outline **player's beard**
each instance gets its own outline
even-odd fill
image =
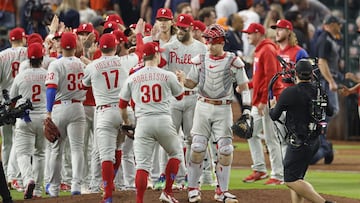
[[[177,39],[181,42],[186,42],[190,40],[190,31],[187,32],[182,35],[178,34],[177,35]]]

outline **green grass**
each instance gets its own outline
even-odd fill
[[[351,198],[356,199],[360,199],[359,189],[360,181],[360,174],[351,172],[337,172],[315,171],[308,171],[306,178],[314,187],[316,191],[320,193]],[[233,169],[231,173],[231,178],[229,188],[232,189],[240,189],[244,190],[249,189],[282,189],[287,190],[287,187],[285,185],[275,186],[268,186],[264,185],[265,180],[259,181],[252,183],[243,183],[242,179],[250,173],[252,172],[247,169]],[[11,193],[15,200],[19,200],[23,199],[23,194],[12,190]],[[214,188],[210,186],[205,186],[201,188],[204,190],[213,190]],[[68,192],[61,192],[60,196],[65,196],[71,194]],[[43,197],[46,197],[44,193]]]
[[[360,183],[360,174],[351,172],[337,172],[315,171],[308,171],[307,176],[306,174],[305,179],[313,185],[316,191],[320,193],[351,198],[360,199],[359,189]],[[251,171],[242,169],[233,169],[231,175],[230,185],[230,189],[287,189],[286,185],[274,186],[268,186],[264,185],[265,180],[259,181],[252,183],[243,183],[241,180],[246,176],[251,173]],[[212,190],[213,188],[209,186],[201,188],[207,190],[207,189]]]
[[[320,193],[351,198],[358,199],[360,200],[360,173],[348,172],[321,171],[309,170],[305,178],[309,182],[313,185],[316,191]],[[254,183],[243,183],[242,179],[252,172],[248,169],[232,169],[231,176],[230,185],[230,189],[244,189],[242,190],[251,189],[282,189],[287,190],[287,187],[285,185],[277,186],[269,186],[263,185],[266,180],[258,181]],[[249,150],[247,142],[234,142],[235,150],[240,151],[247,151]],[[334,145],[335,150],[350,149],[360,149],[360,145]],[[14,199],[19,200],[23,199],[23,193],[20,193],[13,190],[11,192]],[[201,188],[204,190],[213,190],[214,188],[210,186],[205,186]],[[71,194],[68,192],[62,192],[59,196],[66,196]],[[42,197],[46,197],[44,193]]]

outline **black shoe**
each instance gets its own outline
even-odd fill
[[[324,164],[331,164],[333,162],[334,156],[333,145],[330,141],[329,143],[330,151],[327,155],[324,156]]]
[[[24,199],[32,199],[33,195],[33,192],[35,187],[35,183],[34,181],[30,181],[28,184],[24,194]]]

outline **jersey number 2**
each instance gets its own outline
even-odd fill
[[[151,101],[156,102],[160,102],[162,100],[161,89],[161,85],[159,84],[155,84],[150,87],[149,85],[144,85],[140,87],[142,94],[142,95],[141,99],[143,103],[147,103]]]
[[[39,102],[40,100],[41,99],[36,97],[41,94],[41,86],[39,85],[33,85],[32,88],[32,102]]]

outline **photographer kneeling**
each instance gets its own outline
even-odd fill
[[[333,112],[329,105],[327,105],[326,95],[321,94],[320,85],[312,84],[313,68],[310,62],[306,59],[302,59],[296,63],[296,75],[297,85],[286,88],[279,97],[277,104],[275,98],[270,101],[271,105],[270,114],[271,119],[275,121],[279,118],[283,111],[286,111],[286,120],[285,125],[288,131],[285,138],[288,145],[284,160],[284,182],[290,190],[292,203],[298,203],[303,202],[304,198],[311,202],[318,203],[331,203],[327,201],[316,192],[311,184],[304,179],[309,163],[313,156],[317,152],[319,145],[319,136],[320,122],[325,113],[330,116]]]

